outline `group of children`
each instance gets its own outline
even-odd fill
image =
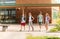
[[[29,23],[29,30],[27,31],[30,31],[30,26],[32,29],[32,31],[34,31],[33,22],[34,18],[35,19],[32,15],[30,11],[29,15],[29,19],[28,17],[29,21],[28,19]],[[43,18],[44,18],[41,11],[40,11],[39,15],[37,17],[37,21],[39,25],[41,31],[41,25],[42,25],[44,21]],[[25,31],[26,20],[26,17],[24,13],[22,13],[21,22],[21,27],[20,31],[22,31],[22,28],[23,26]],[[48,26],[50,19],[50,17],[48,13],[46,13],[45,18],[45,22],[46,32],[48,30]]]

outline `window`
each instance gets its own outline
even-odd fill
[[[0,6],[5,5],[15,5],[16,4],[16,0],[0,0]]]
[[[7,23],[5,24],[9,23],[7,24],[13,24],[17,23],[16,18],[16,10],[14,9],[0,9],[0,23],[5,23],[3,24]]]
[[[52,2],[52,4],[60,4],[60,0],[51,0]]]

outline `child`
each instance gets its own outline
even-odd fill
[[[34,30],[33,25],[31,24],[33,24],[32,20],[33,22],[34,18],[31,14],[30,12],[29,15],[29,32],[30,30],[30,25],[32,29],[33,32]]]
[[[21,30],[19,31],[22,31],[22,28],[23,26],[25,31],[25,27],[26,21],[24,13],[23,12],[21,19]]]
[[[37,23],[38,21],[40,29],[39,32],[41,30],[41,26],[43,22],[43,16],[41,11],[37,18]]]
[[[46,32],[48,30],[48,26],[50,19],[50,17],[48,13],[46,13],[45,22]]]

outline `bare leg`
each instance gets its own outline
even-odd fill
[[[46,30],[47,32],[48,28],[48,24],[45,24]]]
[[[24,32],[25,30],[25,25],[24,27]]]
[[[28,33],[30,30],[31,23],[29,21],[29,28]]]
[[[32,25],[31,28],[32,26],[32,31],[34,31],[34,29]]]
[[[30,31],[30,27],[29,25],[29,30],[27,31]]]
[[[22,24],[21,27],[20,31],[22,31]]]
[[[39,31],[41,30],[41,25],[39,25],[40,30]]]

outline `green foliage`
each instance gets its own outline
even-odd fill
[[[58,28],[54,28],[49,30],[51,31],[49,32],[57,32],[58,30]]]
[[[27,38],[25,39],[60,39],[59,37],[55,37],[49,36],[51,37],[45,36],[27,36]]]
[[[55,32],[60,31],[60,21],[58,21],[55,27],[51,29],[50,28],[50,32]]]
[[[50,29],[50,32],[55,32],[60,31],[60,14],[59,12],[58,17],[56,21],[56,26],[52,29]]]

